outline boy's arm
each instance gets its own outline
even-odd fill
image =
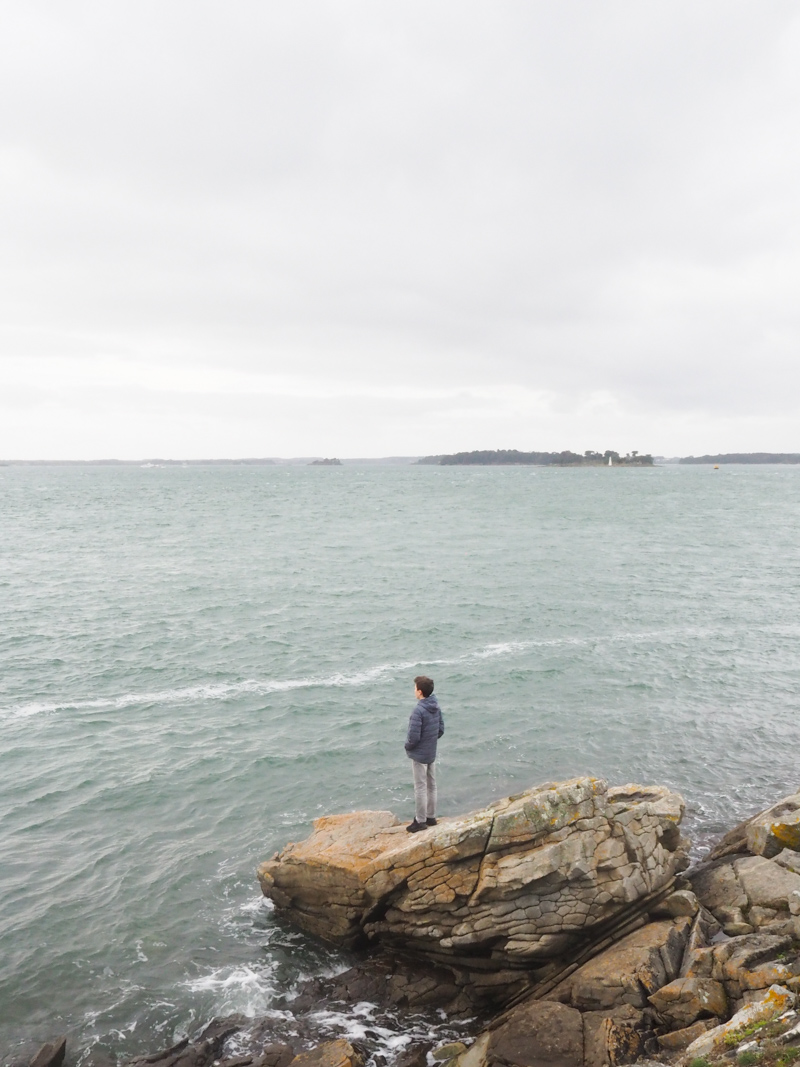
[[[441,710],[439,712],[439,721],[438,738],[442,737],[445,731],[445,727],[444,720]]]
[[[416,706],[410,717],[407,738],[405,744],[405,749],[408,750],[418,743],[421,737],[422,717]]]

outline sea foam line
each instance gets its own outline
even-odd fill
[[[219,683],[205,683],[165,690],[123,694],[117,697],[68,700],[53,702],[37,701],[0,708],[0,719],[25,718],[30,716],[74,710],[121,710],[129,707],[153,704],[173,705],[216,700],[225,700],[247,693],[262,695],[299,689],[357,687],[371,683],[386,675],[392,675],[422,667],[453,666],[499,657],[518,655],[535,648],[584,647],[598,644],[628,642],[640,643],[679,636],[693,639],[710,636],[718,631],[695,629],[676,629],[672,630],[631,633],[625,632],[583,637],[566,637],[493,643],[452,658],[382,664],[362,671],[347,674],[339,672],[329,676],[279,680],[248,679],[239,682]]]

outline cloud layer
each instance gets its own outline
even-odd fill
[[[0,297],[0,458],[425,453],[484,447],[638,449],[662,454],[753,449],[800,451],[800,305],[800,17],[794,4],[729,0],[534,4],[303,2],[55,4],[34,2],[5,10],[0,49],[0,217],[4,248]]]

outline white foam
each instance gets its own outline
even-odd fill
[[[238,682],[220,683],[205,683],[165,690],[123,694],[117,697],[54,701],[50,702],[37,701],[0,708],[0,718],[20,718],[72,710],[121,710],[131,707],[153,704],[170,706],[209,701],[225,701],[247,693],[259,695],[302,689],[358,687],[372,683],[387,675],[396,675],[420,668],[435,666],[455,666],[492,658],[515,656],[536,648],[581,647],[613,642],[642,643],[678,637],[693,639],[710,636],[712,631],[682,629],[639,633],[622,632],[588,637],[568,637],[492,643],[481,648],[470,650],[456,657],[431,660],[385,663],[354,673],[339,672],[326,676],[289,679],[246,679]]]
[[[194,994],[211,994],[213,999],[213,1012],[220,1015],[238,1013],[250,1018],[269,1014],[284,1017],[285,1013],[269,1011],[269,1006],[275,994],[275,987],[270,973],[265,970],[260,971],[246,965],[239,966],[226,966],[189,980],[184,985]]]

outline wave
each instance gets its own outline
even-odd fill
[[[271,969],[259,969],[246,965],[223,966],[201,976],[185,981],[185,987],[193,994],[206,994],[212,997],[215,1013],[222,1015],[240,1013],[249,1019],[268,1014],[285,1017],[283,1012],[270,1011],[270,1006],[278,991]]]
[[[667,630],[640,632],[623,632],[582,637],[576,636],[492,643],[451,658],[385,663],[357,672],[279,680],[273,679],[248,679],[236,682],[204,683],[164,690],[122,694],[118,696],[56,701],[36,701],[0,708],[0,720],[18,718],[75,710],[120,710],[131,707],[155,704],[173,706],[182,704],[229,700],[243,694],[266,695],[300,689],[358,687],[372,683],[387,675],[394,675],[413,670],[442,666],[452,667],[497,657],[512,657],[537,648],[588,647],[613,643],[645,643],[674,638],[693,639],[706,638],[723,633],[720,629],[678,628]]]

